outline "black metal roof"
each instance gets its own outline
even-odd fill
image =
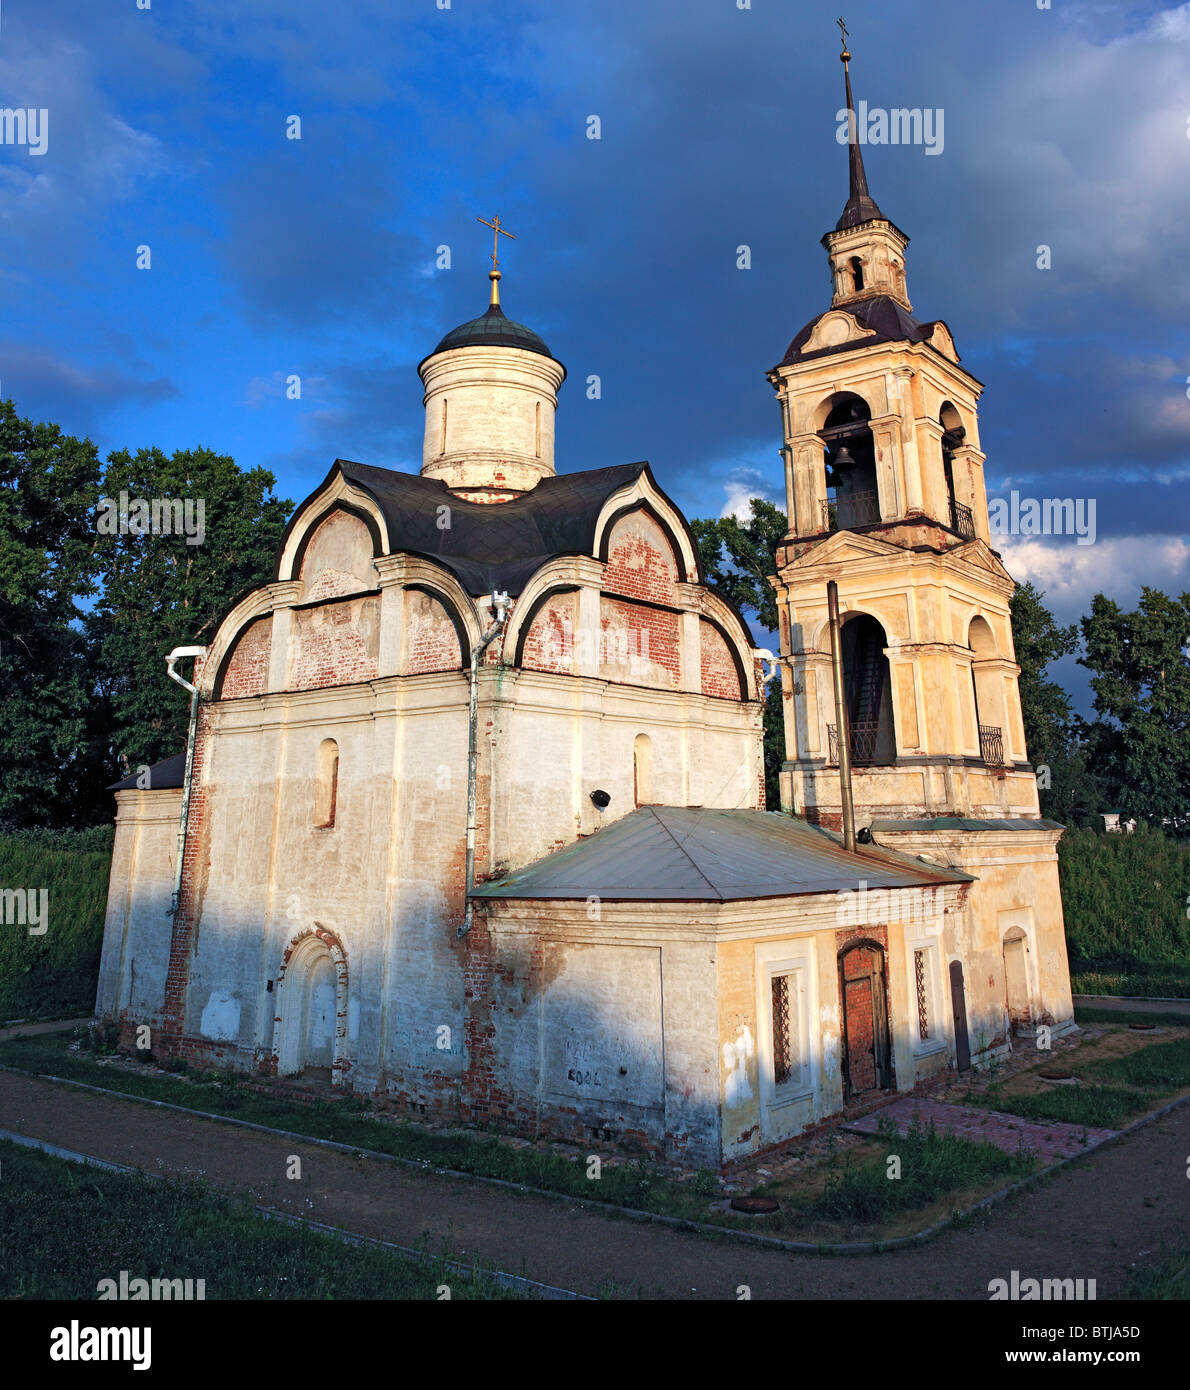
[[[484,314],[453,329],[444,336],[429,357],[456,348],[468,346],[495,346],[519,348],[553,358],[542,337],[526,326],[507,318],[498,304],[489,306]]]
[[[183,752],[150,766],[144,788],[153,790],[182,788],[185,770],[185,753]],[[139,771],[121,780],[109,785],[106,789],[113,790],[137,789],[140,775]]]
[[[920,342],[928,339],[937,321],[922,323],[892,297],[881,295],[822,312],[805,325],[793,339],[780,365],[851,350],[857,347],[880,342]],[[872,330],[874,336],[804,352],[802,348],[810,338],[816,326],[828,313],[841,311],[850,314],[862,327]]]
[[[856,889],[861,881],[870,889],[974,882],[972,875],[870,844],[847,853],[839,835],[785,814],[755,810],[647,806],[636,810],[579,842],[473,891],[476,898],[584,900],[727,901],[826,893]]]
[[[608,498],[646,473],[653,479],[646,461],[542,478],[529,492],[501,503],[466,502],[439,480],[339,459],[336,464],[348,481],[366,491],[379,506],[387,522],[390,553],[413,553],[432,559],[452,572],[473,596],[501,589],[515,597],[544,562],[562,555],[591,555],[597,520]],[[449,507],[450,527],[439,526],[440,508]]]

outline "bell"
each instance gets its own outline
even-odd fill
[[[854,466],[855,462],[845,444],[839,446],[832,459],[832,464],[835,469],[846,469]]]

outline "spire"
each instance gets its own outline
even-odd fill
[[[886,220],[869,193],[858,135],[855,108],[849,74],[850,53],[847,48],[847,31],[841,18],[837,21],[842,33],[842,50],[840,55],[845,71],[846,108],[849,114],[849,197],[835,230],[846,230],[875,219]]]

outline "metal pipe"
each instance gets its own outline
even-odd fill
[[[838,738],[839,768],[841,788],[844,849],[854,853],[856,846],[855,827],[851,775],[850,732],[844,692],[841,647],[841,627],[839,614],[837,582],[830,580],[827,587],[831,645],[832,669]]]
[[[468,772],[467,799],[465,890],[465,909],[464,922],[455,935],[460,941],[471,931],[473,920],[473,906],[471,896],[474,885],[475,846],[477,811],[478,753],[478,673],[484,652],[504,626],[509,595],[493,591],[491,605],[494,614],[492,623],[482,640],[472,651],[469,681]]]
[[[187,834],[198,701],[198,685],[187,681],[175,671],[175,664],[181,658],[191,656],[198,658],[206,654],[207,648],[202,646],[177,647],[166,658],[168,676],[191,694],[182,801],[177,844],[174,884],[169,915],[175,917],[179,908],[185,847]]]

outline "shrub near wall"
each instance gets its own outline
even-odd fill
[[[1102,833],[1091,830],[1067,830],[1058,846],[1062,898],[1073,983],[1076,993],[1190,997],[1190,843],[1139,823],[1134,833]]]
[[[114,828],[107,826],[84,831],[32,831],[0,832],[0,890],[47,891],[46,932],[35,936],[16,920],[16,901],[8,894],[0,892],[0,1020],[31,1019],[90,1013],[94,1009]]]

